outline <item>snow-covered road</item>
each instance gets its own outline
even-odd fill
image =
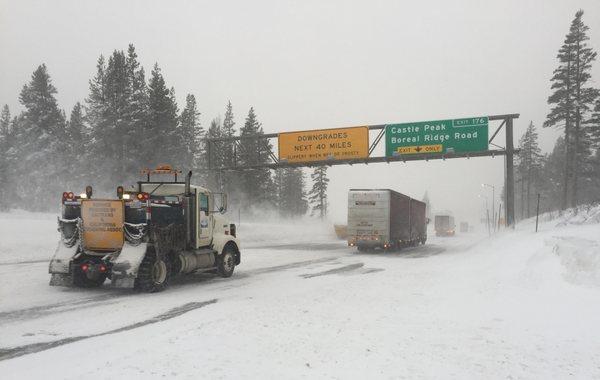
[[[319,225],[298,229],[299,224],[242,224],[238,232],[243,242],[242,262],[230,280],[206,275],[192,275],[175,282],[167,291],[156,294],[139,294],[107,287],[91,290],[48,287],[47,259],[56,243],[55,222],[50,216],[33,214],[0,214],[0,230],[13,232],[0,243],[0,372],[3,378],[78,378],[88,375],[97,378],[287,378],[315,377],[336,378],[600,378],[600,229],[598,223],[557,225],[556,221],[544,223],[539,234],[532,233],[531,224],[525,223],[513,232],[505,232],[491,239],[475,233],[448,238],[430,238],[427,245],[390,254],[359,254],[331,236],[331,226]],[[38,237],[22,243],[19,236],[25,224],[39,230]]]

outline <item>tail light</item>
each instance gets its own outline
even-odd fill
[[[145,201],[149,199],[149,194],[147,193],[138,193],[136,197],[137,197],[137,199],[141,201]]]
[[[89,269],[89,265],[87,264],[83,264],[82,263],[81,268],[83,272],[87,272]]]

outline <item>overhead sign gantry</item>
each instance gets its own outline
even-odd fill
[[[265,168],[274,169],[286,167],[303,167],[363,164],[387,162],[428,160],[496,156],[506,156],[506,173],[505,182],[506,204],[505,210],[507,224],[512,225],[514,221],[514,164],[513,155],[519,152],[513,146],[513,122],[520,114],[505,114],[430,121],[373,125],[353,127],[264,134],[249,136],[226,137],[205,139],[208,155],[208,170],[217,172]],[[250,146],[257,147],[270,158],[268,162],[258,160],[258,154],[243,154],[246,158],[254,156],[256,161],[240,161],[240,154],[246,147],[243,141],[254,140]],[[217,160],[218,152],[223,151],[225,147],[233,147],[233,156],[225,160]],[[493,142],[503,127],[505,131],[505,147]],[[385,156],[373,156],[374,152],[383,139],[385,143]],[[495,131],[489,137],[490,127],[497,125]],[[272,146],[277,146],[277,152],[273,152]],[[277,139],[276,144],[271,143],[272,139]]]

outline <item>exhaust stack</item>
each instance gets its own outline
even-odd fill
[[[189,171],[185,178],[184,202],[185,210],[185,224],[186,246],[187,249],[193,249],[193,241],[194,237],[192,233],[192,218],[194,218],[194,201],[192,197],[191,190],[191,181],[192,171]]]

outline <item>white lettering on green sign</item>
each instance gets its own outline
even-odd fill
[[[427,152],[444,153],[476,152],[488,150],[488,117],[474,117],[467,118],[396,124],[387,125],[385,133],[386,141],[386,156],[391,157],[401,154],[407,154]]]

